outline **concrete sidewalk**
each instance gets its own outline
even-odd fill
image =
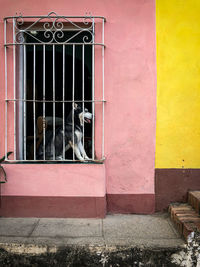
[[[167,214],[160,214],[158,215],[109,215],[104,219],[74,219],[40,218],[0,218],[0,242],[3,243],[17,242],[41,244],[54,245],[76,244],[81,245],[87,244],[100,245],[133,245],[151,247],[174,247],[183,245],[184,243],[179,234],[173,226]]]
[[[185,244],[183,240],[173,226],[168,215],[169,214],[158,214],[154,215],[107,215],[105,219],[67,219],[45,218],[0,218],[0,248],[8,253],[21,254],[30,254],[38,255],[42,253],[52,253],[58,251],[60,248],[73,246],[78,247],[92,247],[96,254],[106,250],[114,250],[119,247],[124,249],[133,248],[165,250],[175,251],[184,248]],[[72,267],[77,265],[68,265]],[[91,266],[85,265],[82,266]]]

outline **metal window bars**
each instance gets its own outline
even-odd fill
[[[66,148],[70,145],[66,143],[66,122],[67,112],[66,105],[71,106],[72,112],[72,147],[74,147],[76,138],[75,129],[74,107],[75,103],[81,105],[83,113],[85,110],[85,105],[90,105],[93,117],[91,130],[90,147],[91,153],[89,161],[104,161],[104,107],[105,103],[104,94],[104,24],[106,21],[105,17],[88,15],[82,16],[59,16],[55,12],[51,12],[45,16],[25,16],[19,15],[4,18],[5,73],[5,155],[9,151],[13,149],[14,151],[12,159],[5,158],[7,161],[22,162],[26,162],[57,161],[56,152],[56,128],[58,120],[62,129],[62,156],[59,161],[81,161],[76,157],[74,149],[72,149],[72,156],[70,159],[65,156]],[[99,47],[101,50],[101,60],[97,59],[101,64],[101,77],[100,88],[96,89],[95,80],[95,49]],[[51,121],[51,133],[53,140],[52,144],[53,158],[48,158],[46,149],[47,149],[48,138],[46,126],[48,121]],[[88,75],[87,79],[91,80],[91,84],[87,86],[91,88],[91,98],[86,99],[86,66],[86,62],[88,59],[92,62],[87,64],[91,72],[91,79]],[[42,119],[42,137],[38,138],[37,133],[37,124],[38,114]],[[96,143],[95,145],[96,135],[101,136],[101,151],[96,157]],[[31,146],[28,146],[28,133],[30,126],[29,120],[32,120],[32,128],[33,133]],[[96,127],[95,116],[100,115],[101,132],[96,133]],[[85,124],[83,119],[82,131],[83,149],[85,149],[86,129]],[[72,50],[71,54],[72,60],[71,70],[69,71],[68,61],[66,54],[68,49]],[[52,92],[51,99],[47,96],[49,89],[46,82],[52,78]],[[82,79],[78,100],[75,84],[80,77]],[[58,65],[62,70],[62,78],[56,79]],[[95,27],[97,24],[102,26],[98,27],[98,35],[100,42],[95,41],[96,31]],[[81,62],[82,67],[77,78],[77,61]],[[95,105],[101,104],[101,114],[95,112]],[[66,77],[69,79],[68,72],[72,74],[70,88],[67,84]],[[48,64],[49,52],[51,50],[52,58],[52,66]],[[60,117],[57,117],[57,104],[62,110]],[[52,116],[47,115],[49,105],[52,105]],[[38,90],[36,80],[42,76],[40,87]],[[28,90],[28,79],[31,79],[32,86],[32,90]],[[38,158],[38,148],[42,149],[42,158]],[[56,59],[58,51],[62,54],[62,60]],[[85,53],[89,46],[91,55]],[[32,157],[28,156],[31,147],[32,151]],[[70,90],[71,99],[66,97]],[[60,85],[61,89],[58,96],[57,90]],[[26,54],[31,50],[31,58]],[[98,99],[94,96],[98,89]],[[40,114],[38,111],[38,105],[42,105],[40,108]],[[51,72],[47,73],[48,68],[51,68]],[[30,65],[32,74],[30,78]],[[38,65],[43,65],[39,70]],[[78,50],[79,55],[75,56]],[[30,105],[32,110],[30,115]],[[40,97],[36,96],[40,93]]]

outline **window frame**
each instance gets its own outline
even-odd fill
[[[80,44],[67,42],[58,44],[63,46],[69,45],[73,45],[73,52],[75,45],[81,45],[84,50],[85,45],[92,45],[92,70],[93,74],[92,85],[92,113],[95,114],[95,103],[102,103],[102,146],[101,157],[95,160],[95,138],[94,140],[95,123],[93,119],[92,135],[93,145],[91,162],[103,162],[105,158],[104,155],[104,106],[105,102],[104,95],[104,47],[105,49],[104,40],[104,28],[105,18],[103,17],[87,15],[85,16],[58,16],[54,11],[45,16],[23,16],[21,15],[13,17],[8,17],[4,18],[4,35],[5,57],[5,116],[6,114],[5,123],[5,154],[7,154],[8,148],[8,113],[9,103],[13,102],[14,118],[14,127],[13,131],[14,145],[14,156],[10,159],[6,158],[6,161],[11,162],[37,162],[41,163],[50,162],[56,163],[58,161],[54,158],[53,160],[37,160],[34,155],[34,160],[20,159],[17,158],[17,135],[16,131],[17,125],[17,120],[16,116],[17,110],[17,101],[22,103],[26,99],[21,99],[23,92],[17,100],[16,93],[17,86],[16,84],[17,78],[16,47],[22,48],[24,49],[20,53],[24,54],[25,48],[27,44],[23,35],[27,31],[23,28],[30,24],[27,29],[33,31],[39,29],[36,26],[37,22],[41,22],[43,19],[43,28],[45,26],[46,33],[49,33],[51,29],[49,30],[50,21],[54,27],[57,22],[58,29],[54,29],[55,32],[61,33],[63,28],[63,20],[73,24],[70,30],[76,30],[76,22],[72,20],[83,20],[82,24],[87,25],[92,25],[92,42],[88,43],[84,41]],[[94,77],[95,73],[95,46],[100,46],[102,49],[102,98],[96,100],[94,96],[95,94],[95,81]],[[8,84],[8,62],[7,57],[8,51],[8,47],[13,47],[13,60],[12,64],[13,74],[13,99],[8,97],[8,91],[10,87]],[[95,29],[95,20],[100,20],[102,24],[101,42],[95,43],[94,35]],[[9,22],[12,22],[13,39],[10,43],[7,36],[7,27]],[[65,159],[58,162],[80,162],[80,160],[75,160],[74,153],[73,151],[73,160]],[[34,152],[36,145],[36,129],[34,129]],[[52,43],[42,43],[43,46],[48,45],[53,45],[53,50],[56,44]],[[26,82],[24,78],[23,81],[24,90],[25,92]],[[55,113],[54,115],[54,135],[55,133]],[[22,65],[26,64],[24,55]],[[21,35],[18,41],[16,35]],[[24,68],[19,66],[18,72],[21,72],[20,68]],[[73,98],[72,102],[73,106],[75,102]],[[83,109],[85,101],[83,98]],[[32,22],[34,18],[36,22]],[[27,73],[23,73],[24,77]],[[18,79],[20,83],[22,79]],[[79,29],[81,24],[78,24]],[[24,110],[24,117],[26,116]],[[24,129],[24,136],[26,136]],[[36,44],[33,44],[35,48]],[[63,122],[64,120],[64,114],[63,116]],[[36,123],[34,123],[35,128]],[[45,130],[44,135],[45,137]]]

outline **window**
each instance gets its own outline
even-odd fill
[[[52,11],[46,16],[36,17],[24,16],[8,17],[4,19],[5,36],[5,92],[6,100],[5,151],[14,151],[13,161],[19,162],[30,161],[42,162],[49,161],[102,161],[104,157],[104,35],[104,26],[105,18],[92,16],[76,17],[59,16]]]

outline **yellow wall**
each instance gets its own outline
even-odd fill
[[[156,0],[156,20],[157,42],[157,121],[156,144],[156,168],[200,168],[200,0]]]

